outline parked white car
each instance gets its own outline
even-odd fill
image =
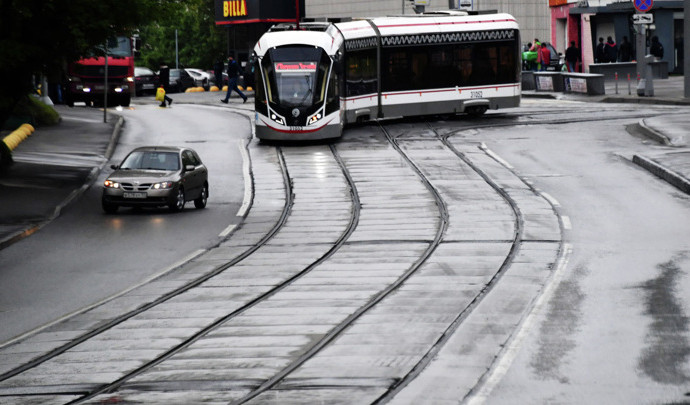
[[[208,90],[210,84],[213,80],[210,74],[200,69],[192,68],[188,68],[184,69],[194,78],[195,83],[197,87],[202,87],[207,90]]]

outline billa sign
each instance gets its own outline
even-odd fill
[[[285,22],[295,22],[299,11],[299,18],[304,18],[305,0],[215,0],[215,19],[216,25],[233,24],[240,24],[266,22],[272,23]]]

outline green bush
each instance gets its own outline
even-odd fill
[[[15,129],[25,122],[37,127],[42,126],[55,125],[60,122],[61,117],[55,109],[51,106],[47,105],[34,96],[25,96],[16,104],[9,117],[3,125],[3,129],[11,130]]]

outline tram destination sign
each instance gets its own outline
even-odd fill
[[[305,0],[292,1],[284,0],[214,0],[215,12],[215,25],[235,24],[260,23],[265,22],[269,23],[288,22],[295,22],[299,8],[299,18],[305,17]]]

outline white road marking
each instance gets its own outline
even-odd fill
[[[224,230],[219,234],[219,237],[224,238],[232,232],[237,226],[237,224],[233,224],[231,225],[230,225]]]
[[[547,200],[555,207],[560,207],[560,203],[553,197],[547,193],[543,192],[540,192],[541,195]]]
[[[244,217],[248,211],[249,207],[252,197],[252,184],[250,170],[250,160],[247,148],[246,149],[244,141],[239,141],[238,144],[243,161],[244,190],[244,196],[242,205],[236,215],[239,217]]]
[[[518,354],[523,342],[529,331],[533,329],[537,315],[543,311],[543,308],[553,296],[555,288],[559,285],[569,261],[569,258],[572,252],[572,246],[567,243],[563,245],[563,249],[559,258],[557,267],[550,281],[545,286],[543,294],[538,298],[534,306],[517,332],[514,337],[509,343],[500,359],[486,377],[480,388],[469,399],[467,403],[471,405],[478,405],[486,403],[493,390],[505,376]]]

